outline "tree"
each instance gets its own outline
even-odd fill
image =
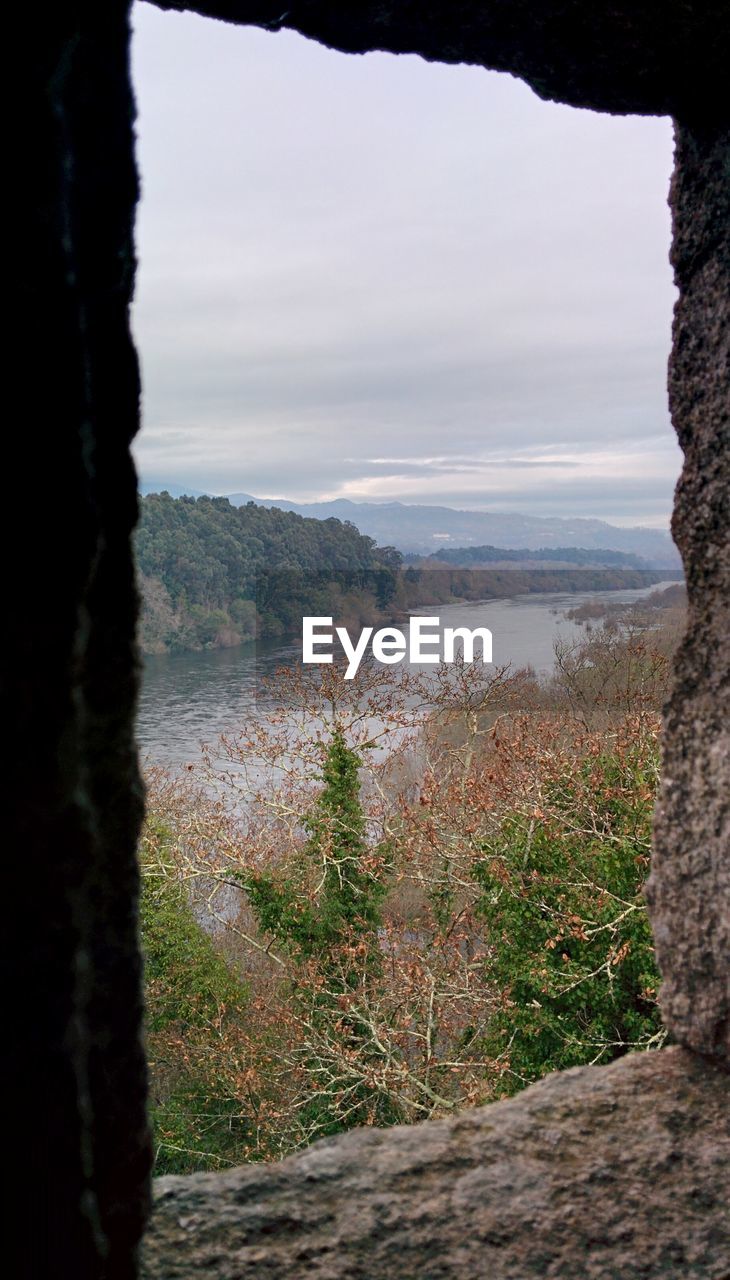
[[[249,1157],[253,1124],[239,1093],[245,1058],[242,1018],[246,1003],[246,988],[198,922],[190,903],[188,886],[177,873],[174,856],[174,838],[170,829],[152,816],[145,825],[140,854],[142,877],[141,912],[142,945],[145,964],[146,1028],[150,1066],[151,1115],[156,1155],[155,1173],[183,1173],[239,1163]]]
[[[504,815],[473,871],[482,893],[477,909],[489,941],[488,971],[502,998],[484,1037],[485,1053],[502,1057],[508,1067],[500,1091],[510,1093],[550,1071],[591,1062],[606,1062],[631,1050],[658,1047],[665,1039],[657,1005],[659,981],[642,889],[648,870],[652,814],[658,770],[656,728],[649,732],[639,719],[632,719],[610,735],[593,735],[582,743],[580,753],[543,737],[537,783],[527,804]]]
[[[379,934],[387,864],[382,849],[367,844],[359,781],[360,756],[346,741],[341,723],[334,725],[328,744],[322,746],[321,788],[302,824],[307,836],[299,859],[285,865],[284,873],[250,870],[238,874],[261,930],[275,940],[293,959],[292,988],[293,1004],[304,1031],[301,1064],[311,1077],[312,1097],[300,1110],[300,1122],[306,1132],[325,1135],[362,1123],[391,1123],[397,1118],[394,1107],[377,1078],[382,1051],[372,1044],[370,1033],[348,997],[360,999],[377,981],[381,965]],[[373,1070],[369,1081],[367,1063]],[[350,1069],[337,1069],[344,1062]]]

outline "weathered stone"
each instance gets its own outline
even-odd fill
[[[6,745],[4,926],[16,975],[9,985],[6,1118],[22,1117],[23,1132],[9,1185],[19,1193],[20,1250],[14,1276],[130,1277],[147,1207],[150,1152],[145,1117],[145,1069],[140,1038],[141,1000],[136,918],[136,842],[143,805],[132,732],[137,674],[134,644],[135,600],[129,536],[136,516],[136,484],[128,446],[138,424],[139,379],[127,316],[134,275],[132,228],[137,189],[133,152],[133,106],[128,73],[128,6],[125,0],[57,4],[40,13],[34,6],[17,6],[9,45],[23,70],[14,129],[22,139],[9,207],[21,211],[11,254],[23,286],[12,307],[12,370],[22,406],[6,438],[5,538],[3,717]]]
[[[12,159],[13,263],[23,276],[20,296],[10,307],[11,375],[21,391],[22,414],[10,433],[5,503],[8,572],[4,710],[7,763],[5,925],[19,977],[10,993],[7,1101],[24,1126],[18,1160],[10,1158],[23,1274],[111,1280],[131,1278],[146,1206],[149,1150],[145,1121],[134,853],[142,806],[132,733],[136,680],[131,539],[136,488],[128,448],[138,422],[138,371],[127,320],[134,273],[132,225],[136,195],[128,57],[128,0],[59,0],[11,8],[9,46],[23,70],[11,132],[22,143]],[[247,1169],[220,1179],[164,1183],[147,1256],[148,1274],[174,1277],[197,1254],[210,1275],[431,1276],[721,1276],[717,1198],[722,1180],[718,1100],[727,1083],[711,1068],[676,1051],[551,1079],[512,1102],[433,1127],[353,1135],[272,1169]],[[690,581],[690,623],[666,728],[665,780],[650,895],[668,1019],[680,1040],[717,1056],[727,1044],[728,894],[726,709],[728,648],[727,439],[728,322],[726,72],[730,57],[730,5],[716,0],[290,0],[158,0],[162,7],[194,9],[233,21],[291,28],[348,52],[382,49],[500,69],[521,76],[542,96],[607,111],[675,114],[678,118],[674,261],[680,291],[671,374],[672,411],[686,458],[674,527]],[[187,1195],[192,1219],[183,1230],[173,1210]]]
[[[672,259],[680,292],[675,311],[673,350],[670,365],[670,407],[685,461],[676,496],[673,531],[684,561],[689,603],[687,634],[675,663],[676,683],[665,717],[661,799],[658,809],[648,896],[658,961],[664,978],[661,996],[663,1014],[677,1040],[704,1053],[730,1057],[730,127],[701,122],[677,124],[676,165],[671,197],[674,219]]]
[[[190,10],[234,23],[295,30],[339,51],[361,53],[373,50],[418,54],[431,61],[476,65],[520,76],[542,97],[577,106],[618,113],[685,115],[701,102],[720,117],[727,106],[725,80],[730,54],[730,11],[724,0],[585,0],[350,0],[346,4],[325,0],[151,0],[163,10]]]
[[[720,1280],[728,1275],[730,1228],[727,1212],[730,1076],[686,1051],[676,1048],[624,1058],[608,1067],[579,1068],[551,1076],[511,1100],[469,1112],[453,1119],[381,1131],[364,1129],[320,1143],[278,1165],[245,1167],[227,1173],[160,1178],[142,1261],[142,1276],[149,1280],[233,1280],[270,1276],[280,1280],[437,1280],[460,1277],[500,1280]]]

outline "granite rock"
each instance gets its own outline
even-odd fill
[[[719,1068],[677,1047],[622,1059],[607,1067],[584,1067],[552,1075],[513,1098],[445,1120],[384,1130],[361,1129],[318,1144],[276,1165],[252,1165],[225,1173],[161,1178],[156,1183],[153,1214],[142,1257],[143,1280],[244,1280],[267,1277],[286,1280],[443,1280],[447,1277],[494,1280],[716,1280],[727,1277],[730,1237],[726,1198],[730,1145],[728,1114],[730,1077]]]

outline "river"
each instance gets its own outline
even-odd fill
[[[213,742],[223,731],[231,731],[256,715],[256,699],[261,675],[272,674],[277,667],[295,664],[301,652],[299,643],[273,640],[223,649],[146,658],[138,719],[137,734],[142,756],[167,767],[179,767],[199,760],[201,742]],[[618,602],[632,602],[668,583],[633,590],[530,594],[506,599],[446,606],[437,611],[442,627],[489,627],[493,636],[493,660],[496,665],[511,664],[514,669],[529,665],[542,674],[551,671],[556,639],[570,640],[584,634],[581,627],[564,617],[566,611],[595,596]]]

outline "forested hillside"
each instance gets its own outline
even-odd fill
[[[368,608],[384,607],[393,593],[400,555],[391,548],[379,548],[351,524],[336,519],[318,520],[252,504],[234,508],[226,498],[173,498],[167,493],[148,495],[140,499],[140,521],[136,535],[136,554],[143,599],[141,642],[144,652],[153,653],[231,644],[253,636],[257,607],[262,634],[276,635],[300,630],[302,613],[337,612],[341,618]]]

